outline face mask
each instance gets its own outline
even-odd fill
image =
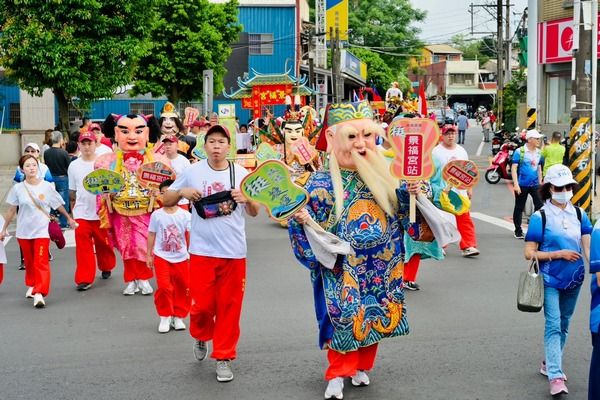
[[[562,204],[566,204],[573,196],[573,192],[570,190],[568,191],[556,192],[552,192],[552,199],[558,203]]]

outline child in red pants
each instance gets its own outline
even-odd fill
[[[154,268],[157,286],[154,296],[155,305],[160,318],[158,329],[159,333],[168,333],[172,325],[175,330],[186,330],[183,320],[188,315],[191,303],[191,299],[189,295],[189,255],[187,249],[186,233],[190,231],[191,217],[190,213],[175,205],[170,207],[164,207],[154,212],[151,216],[148,231],[147,263],[149,268]],[[174,181],[166,180],[159,187],[162,195]]]

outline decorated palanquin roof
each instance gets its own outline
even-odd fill
[[[317,92],[306,86],[308,79],[307,75],[302,75],[299,79],[291,76],[291,70],[287,70],[285,73],[277,74],[262,74],[253,69],[251,69],[253,76],[245,80],[239,77],[238,77],[237,81],[239,88],[228,93],[223,89],[223,94],[226,98],[233,99],[240,99],[252,97],[252,88],[255,86],[280,85],[291,85],[293,88],[293,95],[297,94],[301,96],[308,96],[316,94]]]

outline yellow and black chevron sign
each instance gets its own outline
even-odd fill
[[[591,158],[592,153],[591,144],[591,128],[589,116],[571,120],[571,129],[569,133],[569,142],[568,165],[580,187],[574,194],[571,202],[581,207],[589,214],[591,211],[591,185],[592,173],[591,169],[592,165]]]
[[[537,120],[537,113],[535,108],[529,108],[527,112],[527,116],[526,129],[528,130],[535,129]]]

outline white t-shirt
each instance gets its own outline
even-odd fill
[[[95,160],[89,161],[85,161],[81,158],[79,158],[70,163],[68,170],[69,190],[76,191],[76,198],[75,205],[72,211],[74,219],[82,219],[92,221],[99,220],[96,210],[96,196],[87,191],[83,186],[83,180],[85,176],[94,171],[94,164]]]
[[[18,206],[16,237],[22,239],[49,238],[48,229],[49,219],[45,213],[38,209],[27,192],[27,187],[38,205],[43,208],[48,214],[52,209],[56,209],[65,203],[60,195],[54,188],[53,184],[46,181],[42,181],[36,185],[30,185],[25,182],[21,182],[14,185],[9,192],[6,201],[9,205]]]
[[[468,160],[468,154],[462,146],[458,145],[453,149],[448,149],[440,143],[434,148],[432,152],[432,156],[439,162],[440,168],[442,168],[451,161],[458,160]],[[468,192],[464,190],[458,190],[458,192],[462,194],[466,194]]]
[[[239,259],[245,258],[247,252],[245,231],[244,206],[239,203],[236,209],[231,215],[206,219],[202,219],[194,209],[192,213],[191,235],[189,253],[198,255],[222,258]],[[205,159],[188,167],[182,175],[178,176],[174,184],[170,186],[169,190],[176,191],[180,189],[190,187],[199,190],[204,198],[212,194],[231,189],[229,168],[222,171],[213,170]],[[235,173],[235,188],[239,188],[241,182],[248,173],[246,169],[236,163],[232,163]]]
[[[6,264],[7,262],[6,254],[5,249],[4,242],[2,241],[0,241],[0,264]],[[0,215],[0,225],[0,229],[2,229],[1,227],[3,227],[5,222],[4,218]]]
[[[112,148],[102,143],[99,144],[98,143],[95,152],[96,155],[99,156],[104,154],[113,152]]]
[[[191,164],[189,160],[184,156],[178,153],[176,159],[170,159],[171,167],[175,172],[177,177],[181,175],[185,169],[187,169]],[[182,198],[177,204],[181,205],[189,204],[189,200]]]
[[[251,148],[251,134],[246,132],[247,133],[238,132],[240,133],[236,133],[236,143],[237,149],[243,150],[247,150]]]
[[[156,238],[153,250],[153,254],[170,262],[175,263],[187,260],[189,257],[187,250],[187,244],[185,238],[185,232],[190,231],[191,215],[189,212],[177,207],[175,212],[171,214],[167,213],[164,209],[159,209],[152,213],[149,224],[148,231],[156,234]]]

